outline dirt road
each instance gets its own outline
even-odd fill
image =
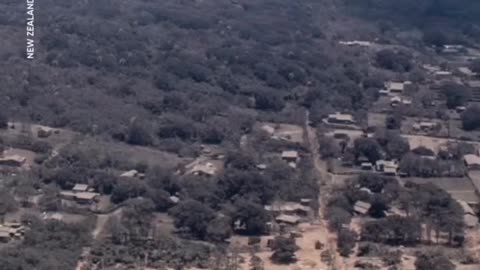
[[[322,229],[322,233],[328,236],[329,241],[325,243],[327,248],[330,252],[332,264],[330,269],[335,270],[343,270],[345,269],[343,260],[337,251],[336,239],[336,235],[327,229],[327,222],[324,217],[326,209],[325,206],[328,200],[328,196],[334,184],[334,175],[328,172],[327,169],[326,163],[322,160],[318,151],[319,145],[316,130],[309,125],[310,122],[309,117],[309,111],[307,110],[305,119],[305,127],[309,149],[311,153],[316,176],[319,182],[320,186],[319,202],[320,206],[318,216]]]

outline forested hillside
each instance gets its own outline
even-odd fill
[[[27,120],[59,127],[68,127],[87,134],[105,134],[119,140],[128,140],[128,130],[134,118],[144,134],[140,140],[132,139],[131,143],[149,145],[162,145],[165,140],[178,139],[185,141],[221,142],[225,140],[237,141],[242,131],[250,127],[252,114],[247,109],[258,109],[268,120],[275,111],[275,118],[294,115],[296,105],[328,104],[342,109],[359,109],[367,105],[371,93],[362,91],[359,83],[372,77],[367,68],[359,65],[344,53],[334,50],[335,44],[325,38],[333,33],[328,21],[336,15],[330,4],[313,1],[254,0],[232,1],[215,0],[205,1],[122,1],[118,0],[74,1],[40,0],[37,4],[37,51],[35,61],[25,61],[23,55],[24,37],[22,5],[13,0],[0,5],[7,15],[1,19],[2,33],[9,38],[1,53],[4,64],[0,71],[3,81],[0,89],[5,98],[0,101],[10,118]]]

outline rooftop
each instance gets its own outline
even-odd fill
[[[295,216],[282,214],[274,219],[278,222],[288,223],[291,224],[295,224],[299,223],[300,219],[299,217]]]
[[[387,82],[385,85],[386,89],[392,91],[403,91],[405,86],[405,84],[400,82]]]
[[[367,202],[361,201],[357,201],[354,206],[355,213],[356,212],[363,214],[366,214],[369,210],[371,208],[371,204]]]
[[[75,186],[71,189],[74,191],[78,192],[82,192],[87,191],[89,187],[88,186],[87,184],[75,184]]]
[[[287,151],[283,151],[282,154],[282,158],[298,158],[299,156],[298,152],[294,150],[289,150]]]
[[[98,193],[90,192],[78,192],[80,193],[76,193],[75,196],[76,199],[91,200],[96,199],[94,198],[100,195]]]
[[[475,81],[470,81],[467,83],[469,87],[474,88],[480,88],[480,81],[478,80],[473,80]]]
[[[344,114],[337,112],[334,114],[329,114],[328,117],[330,119],[332,119],[344,121],[352,121],[353,123],[353,116],[350,114]]]
[[[127,171],[121,174],[120,177],[136,177],[138,175],[138,171],[136,170],[131,170]]]
[[[467,166],[476,165],[480,165],[480,157],[476,155],[472,154],[468,154],[464,156],[464,160],[467,165]]]

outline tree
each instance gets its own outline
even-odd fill
[[[6,214],[12,212],[16,210],[18,206],[14,198],[7,190],[1,189],[0,192],[0,218],[2,221]]]
[[[445,96],[446,100],[446,104],[449,109],[453,109],[459,106],[462,106],[469,100],[471,96],[471,92],[464,86],[458,84],[452,83],[451,83],[444,85],[442,91]]]
[[[474,130],[480,127],[480,106],[478,105],[474,105],[469,107],[462,113],[461,117],[463,128],[463,129],[468,130]]]
[[[112,192],[111,201],[115,203],[119,203],[132,198],[135,198],[144,194],[145,194],[146,188],[144,183],[139,181],[135,179],[126,178],[119,179],[117,184],[114,188]]]
[[[380,146],[375,139],[369,138],[359,138],[354,141],[354,153],[357,160],[360,156],[365,156],[370,162],[374,163],[378,160],[381,159],[381,148]]]
[[[445,35],[445,31],[435,30],[431,30],[427,31],[424,31],[423,40],[425,44],[433,46],[439,48],[443,47],[443,45],[447,44],[448,40],[447,36]]]
[[[357,234],[353,231],[349,229],[342,228],[339,232],[338,234],[337,241],[337,247],[339,252],[341,256],[348,257],[352,252],[356,242]]]
[[[281,236],[277,236],[273,241],[271,248],[272,248],[273,253],[271,257],[272,261],[279,264],[288,264],[296,262],[295,252],[299,249],[295,242],[295,238],[288,238]]]
[[[250,235],[259,235],[264,234],[267,230],[266,224],[269,220],[267,213],[263,206],[250,200],[243,198],[238,198],[234,203],[235,212],[231,214],[232,222],[238,224],[238,231],[245,234]]]
[[[478,59],[475,60],[471,63],[470,68],[473,71],[471,72],[477,73],[478,76],[480,73],[480,60]]]
[[[402,51],[395,52],[389,49],[385,49],[378,52],[376,56],[376,61],[379,66],[383,68],[395,71],[402,72],[407,72],[412,69],[411,56],[406,53]]]
[[[210,222],[215,218],[215,212],[209,207],[205,205],[198,201],[189,199],[179,203],[178,205],[174,207],[169,210],[169,214],[174,218],[174,223],[177,228],[185,228],[195,237],[199,239],[205,239],[207,232],[208,227]]]
[[[386,128],[389,129],[400,129],[402,124],[402,115],[399,113],[397,112],[390,115],[388,115],[385,121]]]
[[[406,139],[402,137],[397,134],[392,134],[388,139],[387,145],[386,146],[386,150],[390,158],[397,159],[401,159],[410,149],[409,143]]]
[[[328,137],[321,137],[320,140],[319,151],[323,159],[324,158],[332,158],[337,157],[341,150],[339,146],[339,145],[334,138]]]
[[[418,256],[415,262],[415,264],[416,270],[453,270],[456,268],[454,264],[446,257],[440,253],[436,252],[430,252],[426,253],[423,253]]]
[[[222,216],[223,217],[218,217],[210,221],[207,227],[207,234],[206,238],[211,241],[219,243],[223,242],[231,236],[232,232],[230,219],[228,217]]]
[[[8,119],[6,115],[2,112],[0,112],[0,129],[4,129],[8,127]]]
[[[146,124],[141,123],[137,121],[133,121],[130,125],[128,129],[127,139],[127,143],[135,145],[141,145],[143,146],[152,144],[152,137],[150,132],[147,128]]]

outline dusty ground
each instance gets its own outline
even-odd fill
[[[282,124],[266,122],[262,122],[258,124],[259,129],[260,128],[264,128],[262,127],[268,126],[275,129],[272,135],[272,138],[284,140],[294,143],[298,143],[302,144],[304,141],[304,130],[301,126],[289,124]]]

